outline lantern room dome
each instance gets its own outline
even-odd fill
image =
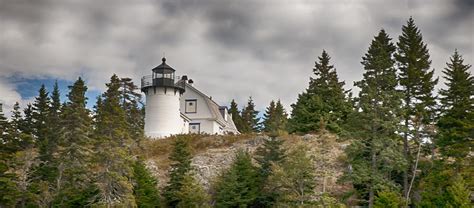
[[[151,70],[155,73],[166,74],[170,74],[175,72],[175,69],[174,69],[170,66],[166,64],[166,59],[164,56],[162,59],[162,63]]]

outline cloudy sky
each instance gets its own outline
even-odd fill
[[[63,91],[80,75],[87,81],[91,103],[97,95],[105,89],[105,84],[113,73],[123,77],[132,77],[138,84],[140,77],[150,74],[153,67],[160,64],[163,54],[180,75],[186,74],[195,81],[196,86],[215,100],[224,105],[234,98],[240,104],[244,104],[249,95],[253,97],[259,109],[263,109],[272,99],[281,99],[287,108],[307,86],[316,59],[324,48],[328,51],[341,79],[346,80],[346,88],[353,88],[353,82],[361,79],[363,71],[360,61],[372,38],[383,27],[396,42],[407,19],[412,16],[422,33],[430,51],[433,66],[438,77],[456,47],[462,54],[467,63],[474,64],[474,0],[395,0],[391,1],[371,0],[251,0],[226,1],[222,0],[141,0],[128,1],[122,0],[0,0],[0,101],[4,102],[7,111],[15,101],[30,102],[43,82],[50,89],[56,79]]]

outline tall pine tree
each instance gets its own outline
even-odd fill
[[[260,130],[260,125],[258,115],[259,111],[256,110],[255,107],[252,97],[249,97],[249,99],[247,105],[243,108],[241,112],[242,124],[241,133],[246,133],[259,132]]]
[[[272,136],[265,140],[262,146],[258,147],[255,153],[254,157],[258,164],[259,165],[258,170],[259,175],[258,186],[259,190],[255,206],[260,207],[273,207],[274,203],[278,197],[274,190],[267,190],[268,184],[268,180],[269,176],[273,174],[272,165],[280,165],[284,160],[286,156],[286,150],[282,146],[284,141],[278,137]]]
[[[95,182],[99,190],[97,197],[99,205],[110,206],[135,206],[135,200],[133,194],[133,186],[129,180],[132,176],[132,165],[131,156],[127,153],[131,143],[130,135],[127,131],[127,123],[125,113],[121,105],[121,94],[120,90],[121,85],[120,80],[117,75],[113,75],[110,80],[110,83],[106,84],[107,90],[102,96],[101,103],[97,105],[95,135],[96,142],[95,147],[95,162],[98,166],[96,168],[97,172]]]
[[[122,107],[125,112],[126,116],[127,126],[128,126],[127,130],[132,138],[139,147],[140,143],[144,136],[144,115],[141,108],[141,93],[137,92],[139,88],[134,84],[130,78],[120,78],[121,86],[120,90],[121,92],[121,103]]]
[[[228,207],[249,207],[254,204],[258,194],[258,175],[256,167],[252,163],[249,153],[241,150],[237,152],[237,154],[230,168],[222,172],[215,187],[215,207],[219,208]]]
[[[87,100],[86,93],[87,87],[82,79],[78,78],[71,87],[69,86],[70,91],[67,96],[68,100],[64,105],[60,124],[61,126],[58,153],[57,170],[58,174],[55,185],[56,199],[54,203],[58,206],[69,206],[74,205],[84,206],[89,203],[86,194],[90,192],[90,188],[94,189],[93,183],[90,171],[91,167],[93,152],[93,142],[91,136],[92,132],[92,121],[89,110],[86,108]]]
[[[422,34],[414,22],[413,18],[410,18],[402,28],[402,33],[399,37],[398,46],[395,56],[399,71],[399,82],[402,88],[403,96],[403,122],[404,126],[403,130],[404,156],[408,163],[408,167],[404,170],[403,177],[403,186],[405,198],[409,199],[409,181],[415,177],[412,173],[416,171],[415,165],[417,158],[413,158],[411,148],[410,142],[417,144],[419,150],[421,146],[423,137],[428,138],[430,137],[427,127],[432,124],[434,116],[435,98],[432,93],[435,86],[438,80],[433,78],[434,70],[430,70],[431,61],[427,46],[423,41]]]
[[[442,155],[446,161],[453,161],[456,168],[459,172],[463,164],[468,165],[464,161],[469,159],[467,156],[470,152],[473,146],[472,136],[474,135],[474,78],[469,70],[472,65],[466,64],[461,56],[456,49],[447,66],[443,72],[445,75],[447,89],[440,90],[442,108],[441,117],[437,124],[439,131],[436,144],[440,149]]]
[[[397,183],[390,176],[393,171],[404,168],[404,159],[402,153],[402,148],[397,134],[400,118],[401,93],[396,90],[398,84],[393,55],[396,49],[388,35],[383,29],[378,34],[372,41],[370,46],[361,63],[364,67],[364,71],[363,80],[354,84],[361,89],[357,100],[356,109],[351,115],[349,121],[349,131],[354,140],[347,150],[348,161],[353,169],[345,175],[352,183],[363,200],[368,202],[368,207],[373,207],[376,193],[385,190],[397,190]]]
[[[187,174],[192,170],[191,163],[192,156],[190,148],[185,136],[176,136],[174,143],[174,147],[173,151],[169,157],[170,160],[173,161],[171,165],[170,174],[169,172],[170,179],[167,185],[164,190],[164,196],[168,207],[175,207],[181,202],[181,198],[179,197],[179,193],[183,185],[184,179]]]
[[[242,132],[243,127],[242,118],[239,111],[238,106],[234,99],[233,98],[230,104],[229,113],[232,117],[234,123],[238,131]]]
[[[308,89],[297,97],[298,99],[296,103],[292,105],[291,119],[289,121],[289,132],[299,132],[304,133],[313,131],[317,131],[322,128],[326,128],[334,132],[340,132],[340,125],[343,123],[351,109],[351,105],[348,101],[348,91],[345,91],[343,87],[345,83],[340,81],[339,80],[334,66],[330,64],[330,57],[327,52],[323,50],[322,55],[318,59],[313,70],[314,75],[316,75],[316,79],[311,77]]]
[[[279,99],[276,103],[272,100],[266,110],[264,116],[262,124],[263,124],[263,131],[269,133],[278,133],[286,130],[287,120],[288,122],[288,116]]]
[[[157,183],[156,179],[152,176],[141,159],[138,159],[133,166],[133,172],[134,186],[133,190],[136,201],[138,207],[144,208],[153,207],[160,207],[160,196],[157,187]]]
[[[50,112],[50,105],[51,101],[47,91],[46,90],[45,85],[42,85],[39,91],[39,95],[34,99],[32,116],[33,122],[33,133],[35,137],[37,146],[39,150],[39,158],[41,162],[36,173],[42,181],[51,181],[54,177],[54,173],[51,167],[53,161],[52,154],[52,146],[51,129],[49,125],[50,119],[49,120]]]

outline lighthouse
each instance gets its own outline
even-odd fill
[[[177,134],[183,133],[183,128],[185,122],[181,116],[180,109],[180,97],[185,91],[185,82],[177,82],[180,80],[175,75],[175,69],[166,64],[166,58],[162,57],[162,64],[152,69],[152,75],[144,76],[141,81],[141,89],[144,93],[146,97],[145,116],[145,135],[152,138],[161,138]]]

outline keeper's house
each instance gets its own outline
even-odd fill
[[[152,75],[143,77],[141,81],[141,90],[146,94],[145,117],[145,135],[152,138],[163,138],[171,135],[192,133],[223,134],[231,133],[235,134],[239,134],[231,117],[226,106],[220,106],[208,96],[197,89],[193,86],[193,81],[185,76],[179,77],[175,75],[175,69],[166,64],[166,58],[162,58],[162,64],[152,69]]]

